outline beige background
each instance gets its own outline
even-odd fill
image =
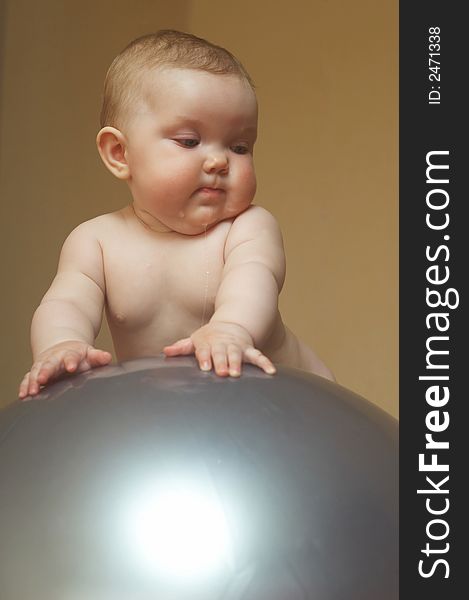
[[[14,399],[17,383],[30,364],[29,327],[31,316],[54,275],[60,247],[68,233],[81,221],[125,205],[129,199],[127,187],[116,180],[103,168],[95,148],[102,83],[109,62],[132,38],[164,27],[188,30],[229,48],[242,60],[257,84],[260,104],[260,137],[255,151],[259,188],[256,201],[278,217],[285,237],[288,271],[280,307],[287,323],[319,352],[341,383],[397,416],[397,389],[397,16],[397,0],[312,0],[281,2],[247,2],[129,0],[7,0],[0,8],[1,105],[2,309],[2,405]],[[106,331],[101,336],[101,345],[111,346]]]

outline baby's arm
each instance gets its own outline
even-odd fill
[[[104,302],[105,283],[101,247],[89,222],[79,226],[69,235],[62,248],[57,275],[34,314],[31,329],[31,342],[34,364],[20,384],[19,397],[38,394],[40,387],[65,372],[84,371],[94,367],[110,363],[111,353],[93,348],[93,343],[101,325]]]
[[[283,285],[285,274],[285,260],[281,233],[275,218],[262,207],[253,206],[235,219],[230,230],[225,247],[225,263],[220,286],[215,300],[215,311],[209,323],[193,333],[191,337],[177,342],[163,350],[170,356],[195,352],[200,368],[208,371],[213,365],[218,375],[239,375],[242,361],[249,362],[258,366],[269,373],[275,373],[275,368],[269,359],[257,349],[263,347],[271,336],[278,317],[278,295]]]

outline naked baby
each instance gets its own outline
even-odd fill
[[[285,261],[282,238],[277,222],[267,210],[252,204],[256,189],[253,153],[257,132],[257,103],[252,80],[237,59],[224,49],[187,33],[165,30],[135,40],[117,56],[107,73],[97,146],[103,162],[114,176],[127,182],[133,199],[129,206],[80,224],[69,236],[63,245],[56,277],[34,314],[31,330],[33,365],[20,384],[19,397],[38,394],[40,388],[65,373],[81,372],[111,362],[111,353],[93,347],[105,309],[118,361],[164,353],[168,356],[194,354],[202,371],[213,369],[218,376],[240,376],[243,362],[250,363],[273,375],[276,363],[297,367],[332,379],[331,373],[318,357],[284,325],[277,306],[285,275]]]

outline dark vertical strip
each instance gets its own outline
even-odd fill
[[[469,354],[467,350],[467,297],[469,221],[465,216],[468,197],[465,183],[468,158],[468,107],[463,108],[468,77],[468,25],[462,14],[463,3],[427,1],[400,2],[400,380],[400,420],[401,428],[400,461],[400,600],[457,598],[464,594],[467,567],[463,565],[466,541],[462,531],[467,522],[467,494],[462,487],[467,469],[467,406],[469,400],[464,381],[465,373],[469,371]]]

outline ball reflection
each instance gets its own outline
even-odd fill
[[[179,479],[170,479],[145,486],[131,499],[126,511],[125,528],[128,547],[140,568],[159,577],[174,579],[179,583],[190,582],[208,577],[217,573],[222,569],[229,568],[232,563],[232,551],[228,523],[219,498],[213,487],[186,477]]]

